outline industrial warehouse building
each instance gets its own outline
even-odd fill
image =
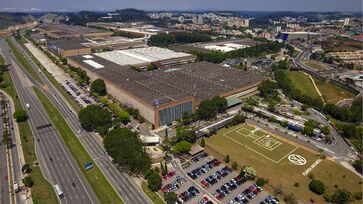
[[[47,35],[48,38],[57,39],[71,39],[90,38],[94,38],[109,37],[113,34],[111,31],[107,31],[98,29],[91,28],[80,26],[74,26],[63,24],[43,24],[39,26],[36,29],[42,33]]]
[[[172,68],[162,69],[146,72],[138,72],[129,68],[129,66],[120,65],[94,54],[84,55],[68,57],[68,62],[73,66],[83,68],[92,80],[100,78],[104,80],[107,88],[107,92],[120,102],[128,106],[139,109],[141,115],[157,128],[161,126],[167,125],[182,117],[183,112],[193,113],[201,101],[218,95],[225,97],[236,95],[240,95],[244,92],[250,93],[250,90],[257,90],[257,87],[264,78],[250,72],[246,72],[231,68],[227,68],[220,65],[204,62],[192,63],[183,65],[179,65]]]
[[[144,39],[130,39],[122,37],[106,37],[108,38],[92,39],[71,39],[51,40],[47,40],[46,43],[47,48],[55,54],[60,57],[65,57],[77,55],[88,54],[92,52],[104,51],[105,50],[123,49],[136,48],[145,47],[146,43]]]
[[[81,40],[61,40],[51,41],[47,40],[46,43],[47,49],[59,57],[66,57],[70,56],[87,54],[91,53],[91,48],[85,46],[80,43],[83,43],[87,41]]]
[[[176,52],[168,49],[157,47],[146,47],[144,48],[140,48],[121,50],[117,50],[113,51],[96,53],[95,55],[115,63],[119,65],[128,65],[142,68],[152,63],[156,64],[160,67],[165,67],[178,64],[184,64],[195,61],[196,57],[190,54],[185,53],[181,52]]]

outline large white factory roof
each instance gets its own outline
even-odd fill
[[[94,54],[105,59],[113,62],[120,65],[135,65],[149,63],[164,60],[176,58],[187,57],[191,56],[190,54],[179,52],[175,52],[171,50],[163,48],[155,47],[148,47],[146,48],[139,48],[124,50],[120,50],[105,52],[98,53]]]

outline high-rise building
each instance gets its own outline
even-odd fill
[[[249,27],[249,19],[242,19],[236,18],[234,19],[229,19],[227,22],[227,26],[230,27],[236,26],[237,28],[242,27]]]
[[[344,21],[344,26],[345,26],[349,25],[350,19],[349,18],[345,18]]]
[[[279,33],[281,30],[281,26],[277,26],[276,28],[276,32]]]
[[[179,15],[178,20],[180,23],[184,23],[185,19],[185,17],[184,16],[180,16]]]

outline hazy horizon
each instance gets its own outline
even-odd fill
[[[101,1],[97,0],[64,0],[60,1],[56,0],[33,0],[29,1],[19,0],[3,0],[0,11],[15,12],[72,12],[85,10],[96,11],[112,11],[117,9],[130,8],[142,9],[143,10],[150,11],[171,10],[169,11],[186,10],[194,11],[203,10],[212,10],[216,11],[220,10],[231,11],[277,11],[310,12],[362,12],[362,0],[255,0],[251,1],[247,0],[170,0],[136,0],[132,1],[116,0],[105,0]]]

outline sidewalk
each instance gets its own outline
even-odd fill
[[[22,143],[20,138],[20,134],[18,125],[14,118],[15,117],[11,117],[12,122],[13,126],[14,137],[16,145],[16,149],[18,153],[18,159],[20,170],[25,163],[24,152],[23,154]],[[9,102],[11,111],[11,116],[12,116],[15,110],[15,107],[13,99],[5,92],[2,90],[0,90],[1,93],[5,95]],[[33,203],[31,194],[31,190],[29,189],[27,194],[26,197],[29,198],[25,200],[25,203],[30,204],[32,204]],[[22,180],[24,177],[24,176],[21,172],[20,174],[21,178],[19,181],[19,185],[22,186],[23,184]],[[14,161],[12,162],[17,162],[15,161]]]

